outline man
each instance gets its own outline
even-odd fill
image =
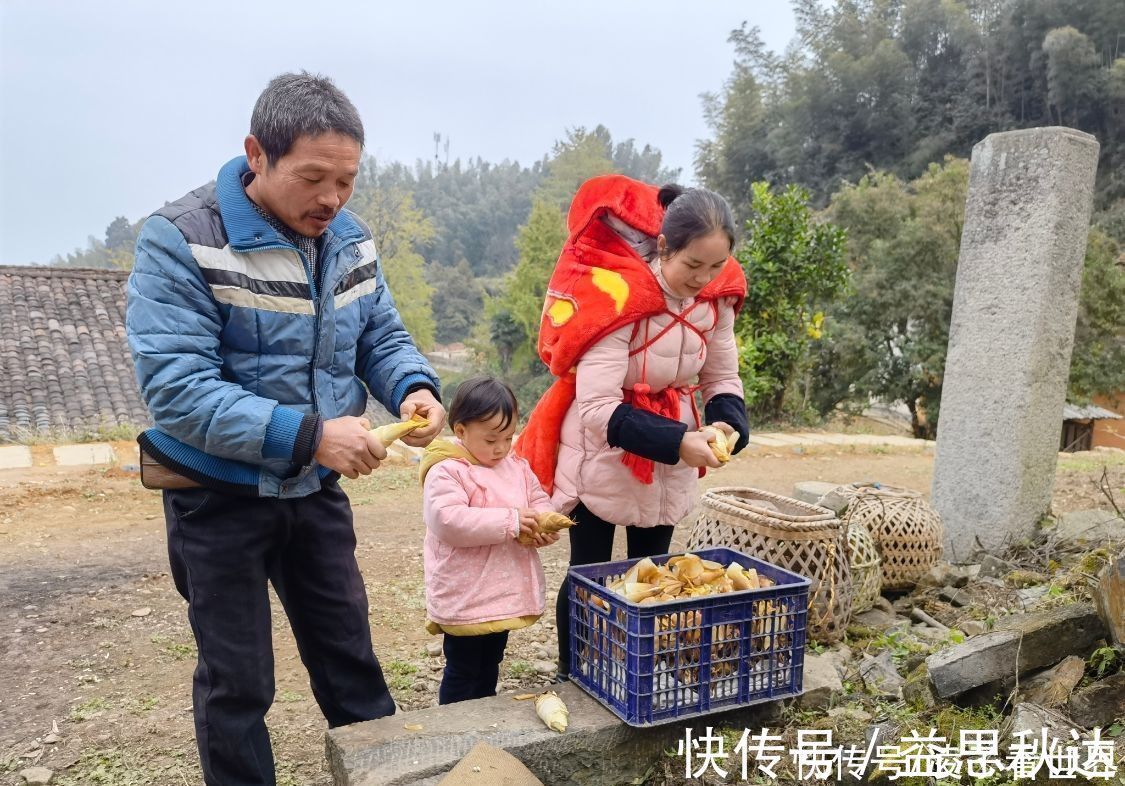
[[[366,593],[354,554],[356,543],[349,500],[336,482],[340,474],[353,478],[378,468],[386,453],[363,418],[369,392],[391,412],[405,418],[417,412],[430,422],[403,441],[420,447],[432,440],[444,424],[438,378],[406,332],[380,269],[370,230],[344,207],[352,192],[364,141],[363,125],[351,101],[328,79],[303,73],[278,76],[256,102],[244,154],[224,165],[214,181],[159,210],[144,223],[128,288],[127,329],[142,392],[156,425],[138,440],[155,460],[200,486],[163,491],[171,569],[176,588],[185,597],[199,653],[193,688],[196,736],[207,785],[275,784],[273,759],[264,717],[275,695],[268,582],[272,583],[289,619],[318,704],[331,727],[388,715],[395,709],[371,644]]]

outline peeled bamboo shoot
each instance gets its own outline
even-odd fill
[[[548,691],[538,696],[535,703],[536,713],[549,729],[559,732],[566,732],[569,713],[564,703],[554,691]]]
[[[383,425],[370,430],[370,433],[376,437],[384,447],[418,429],[429,425],[429,420],[414,414],[410,419]]]

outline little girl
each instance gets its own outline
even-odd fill
[[[558,541],[558,534],[539,534],[535,514],[552,510],[551,502],[525,460],[510,453],[518,416],[516,397],[505,383],[490,377],[475,377],[459,385],[447,415],[457,441],[435,440],[428,448],[421,467],[426,531],[424,557],[429,632],[444,632],[445,669],[439,691],[440,705],[494,695],[509,631],[532,625],[542,615],[545,605],[545,576],[536,548]],[[526,547],[516,540],[522,534],[534,544]]]

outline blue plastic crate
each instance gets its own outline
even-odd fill
[[[776,582],[771,588],[731,592],[645,605],[632,603],[605,586],[620,577],[639,559],[570,567],[568,585],[571,637],[570,678],[630,726],[648,726],[685,719],[801,694],[810,580],[799,575],[730,549],[716,548],[690,552],[726,566],[734,561]],[[657,565],[664,564],[673,554],[650,557]]]

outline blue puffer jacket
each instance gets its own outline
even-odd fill
[[[312,462],[313,444],[321,419],[363,415],[369,392],[396,417],[403,397],[418,387],[440,390],[437,376],[406,331],[383,278],[370,230],[347,210],[338,213],[323,236],[316,277],[302,253],[254,210],[241,183],[248,166],[243,156],[226,163],[215,182],[194,191],[150,216],[138,237],[135,265],[128,282],[127,331],[142,394],[157,426],[140,436],[141,445],[163,464],[212,488],[267,497],[300,497],[316,491],[330,471]]]

